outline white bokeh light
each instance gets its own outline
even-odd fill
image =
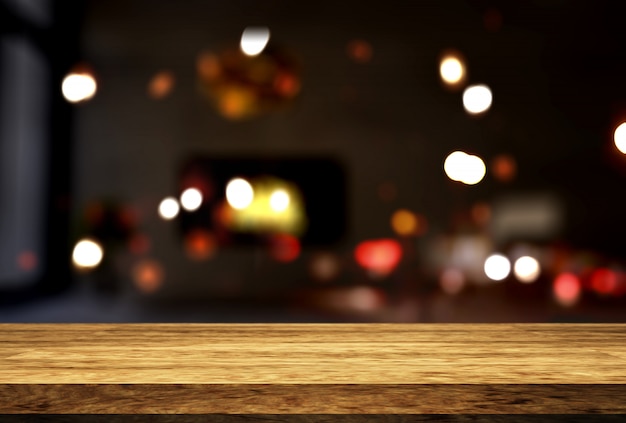
[[[184,209],[190,211],[194,211],[198,209],[201,205],[203,200],[203,196],[199,190],[195,188],[188,188],[181,194],[180,199],[181,204]]]
[[[97,88],[95,79],[90,74],[83,74],[71,73],[65,77],[62,83],[62,93],[66,100],[73,103],[89,100],[95,95]]]
[[[621,153],[626,154],[626,122],[621,123],[616,129],[614,133],[614,141],[617,148]]]
[[[493,96],[491,90],[485,85],[474,85],[465,89],[462,100],[465,110],[469,113],[474,115],[486,112],[492,106]]]
[[[443,59],[440,64],[440,75],[443,81],[447,84],[452,85],[457,84],[463,80],[465,74],[465,70],[463,64],[457,57],[449,56]]]
[[[528,256],[524,256],[519,258],[515,261],[514,268],[514,274],[518,280],[524,283],[531,283],[537,280],[539,276],[540,272],[540,267],[539,263],[535,258]]]
[[[483,160],[477,156],[467,154],[461,151],[456,151],[448,155],[444,163],[444,170],[446,174],[451,180],[461,182],[468,185],[474,185],[480,182],[484,177],[486,173],[486,167]]]
[[[290,199],[289,195],[286,191],[282,190],[277,190],[272,193],[270,200],[270,206],[274,212],[281,212],[287,209],[290,203]]]
[[[240,210],[247,208],[252,202],[254,198],[254,190],[250,183],[244,179],[240,178],[236,178],[230,181],[229,181],[226,187],[226,198],[228,203],[232,208]]]
[[[251,56],[255,56],[261,53],[269,42],[270,32],[267,27],[248,27],[243,31],[241,39],[240,47],[244,54]]]
[[[159,205],[158,211],[160,216],[166,220],[170,220],[174,218],[178,215],[180,207],[178,202],[175,198],[171,197],[166,197],[168,198],[163,199]]]
[[[97,267],[101,262],[103,257],[103,250],[100,244],[93,240],[89,239],[82,239],[74,247],[72,255],[72,261],[76,267],[85,269]]]
[[[494,254],[487,258],[484,264],[484,271],[487,277],[492,280],[496,281],[500,281],[505,279],[509,274],[511,270],[511,264],[509,260],[505,256],[498,254]]]

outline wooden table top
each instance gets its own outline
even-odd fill
[[[330,413],[348,414],[561,413],[626,413],[626,325],[618,324],[0,324],[0,413],[141,413],[317,414]]]

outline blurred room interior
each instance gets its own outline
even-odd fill
[[[441,0],[407,1],[167,0],[0,0],[0,322],[625,322],[626,316],[626,32],[623,2],[564,0]]]

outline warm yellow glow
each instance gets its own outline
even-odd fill
[[[614,133],[614,141],[617,148],[621,153],[626,154],[626,122],[621,123],[616,129]]]
[[[96,82],[92,75],[82,73],[80,74],[76,73],[69,73],[64,79],[62,83],[62,93],[66,100],[73,103],[89,100],[95,95],[97,88]]]
[[[417,232],[418,224],[418,220],[416,215],[412,212],[405,209],[402,209],[395,211],[391,218],[391,225],[393,230],[399,235],[412,235]]]
[[[474,115],[486,112],[491,106],[493,98],[491,90],[485,85],[474,85],[469,87],[464,91],[462,100],[465,110],[470,114]]]
[[[463,80],[465,75],[465,69],[463,63],[457,57],[451,56],[447,56],[441,61],[440,66],[440,75],[445,84],[453,85],[457,84]]]
[[[511,269],[511,265],[509,260],[504,255],[494,254],[487,258],[484,264],[484,269],[485,273],[489,279],[496,281],[500,281],[506,278],[509,274]]]
[[[229,205],[233,208],[238,210],[242,210],[248,207],[252,202],[254,198],[254,191],[252,186],[247,180],[240,178],[235,178],[228,183],[226,189],[226,198]]]
[[[95,268],[101,263],[103,256],[103,250],[100,244],[94,240],[88,239],[81,239],[76,245],[73,250],[72,259],[75,266],[79,268]]]
[[[289,206],[290,202],[290,196],[286,191],[281,189],[282,190],[277,190],[272,193],[270,197],[270,207],[276,212],[282,212],[286,210]]]
[[[519,258],[515,261],[514,268],[514,273],[518,280],[525,283],[531,283],[537,280],[539,276],[540,272],[540,267],[539,263],[535,258],[528,256],[524,256]]]
[[[469,155],[460,151],[455,151],[449,155],[444,162],[444,170],[446,174],[451,180],[461,182],[468,185],[474,185],[480,182],[484,177],[486,173],[486,167],[483,160],[477,156]]]
[[[240,47],[244,54],[251,56],[255,56],[261,53],[269,42],[270,32],[267,27],[247,27],[243,32],[241,39]]]
[[[158,211],[160,216],[166,220],[170,220],[174,218],[178,215],[180,207],[178,202],[175,198],[171,197],[166,197],[168,198],[163,199],[159,205]]]
[[[195,188],[188,188],[181,194],[180,201],[181,204],[184,209],[190,211],[194,211],[198,209],[201,205],[203,200],[203,196],[199,190]]]

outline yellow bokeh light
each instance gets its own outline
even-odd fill
[[[270,39],[270,30],[266,27],[247,27],[243,32],[240,43],[240,47],[243,53],[249,56],[255,56],[259,54],[264,50]]]
[[[626,154],[626,122],[621,123],[615,130],[614,135],[614,141],[617,148],[621,153]]]
[[[480,182],[484,177],[486,173],[486,167],[483,160],[479,156],[470,155],[461,151],[455,151],[449,155],[444,162],[444,170],[446,174],[451,180],[461,182],[468,185],[474,185]]]
[[[72,256],[72,261],[77,268],[88,269],[97,267],[101,262],[103,258],[103,250],[101,246],[97,241],[89,239],[83,239],[78,242],[74,248]]]
[[[416,234],[418,227],[418,219],[416,215],[412,212],[408,210],[404,209],[400,209],[394,212],[391,218],[391,225],[393,230],[399,235],[404,235],[404,236]]]
[[[226,190],[226,198],[229,205],[236,210],[242,210],[248,207],[252,202],[254,198],[254,190],[251,184],[243,178],[236,178],[227,183]]]
[[[455,56],[446,56],[441,60],[439,69],[441,78],[442,78],[443,82],[449,85],[456,85],[460,83],[464,80],[465,76],[465,67],[459,58]]]
[[[72,103],[76,103],[89,100],[95,95],[97,88],[96,82],[93,76],[87,73],[69,73],[64,79],[62,83],[62,92],[65,99]]]
[[[462,99],[464,108],[469,114],[476,115],[486,112],[491,107],[493,100],[493,96],[489,87],[483,84],[479,85],[474,85],[469,87],[464,91]]]

